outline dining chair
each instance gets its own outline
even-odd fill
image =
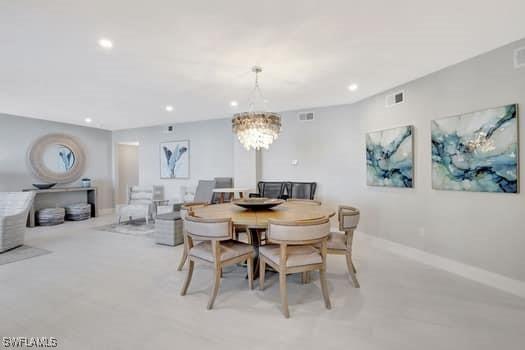
[[[232,188],[233,186],[233,178],[229,177],[216,177],[214,178],[215,184],[215,189],[226,188]],[[220,203],[220,194],[214,192],[212,198],[212,203],[215,204]],[[233,193],[225,193],[223,194],[224,198],[225,203],[226,202],[230,202],[233,198]]]
[[[318,206],[322,205],[322,202],[316,200],[304,199],[289,198],[287,201],[287,203],[294,204],[304,204]]]
[[[276,270],[279,274],[281,302],[281,309],[284,316],[289,319],[289,314],[286,279],[287,274],[300,273],[319,270],[321,287],[325,305],[327,309],[331,308],[325,273],[326,269],[327,239],[330,232],[329,218],[321,218],[323,219],[304,221],[287,221],[269,220],[267,233],[270,244],[265,245],[260,247],[259,252],[260,267],[259,271],[260,289],[264,290],[265,269],[267,264]],[[321,248],[317,249],[314,244],[321,244]]]
[[[258,193],[252,193],[248,196],[255,197],[274,198],[279,199],[286,198],[288,191],[288,182],[279,182],[259,181],[257,185]]]
[[[188,213],[193,214],[193,209],[206,206],[206,204],[201,204],[196,203],[192,204],[185,204],[181,206],[180,213],[181,221],[182,219],[183,229],[182,227],[184,240],[183,249],[183,253],[181,257],[181,260],[177,268],[178,272],[182,270],[187,260],[188,255],[187,253],[188,249],[187,248],[187,242],[185,232],[185,225],[186,217]]]
[[[288,185],[288,194],[289,198],[300,199],[307,199],[314,200],[317,186],[317,182],[290,182]]]
[[[350,206],[344,206],[342,205],[338,207],[338,212],[339,230],[343,232],[331,232],[327,242],[327,250],[329,254],[345,255],[347,264],[348,272],[352,280],[354,287],[359,288],[360,286],[356,276],[357,272],[352,259],[352,246],[354,231],[357,227],[360,219],[360,213],[358,209]]]
[[[248,283],[249,289],[253,289],[253,268],[254,250],[252,246],[232,240],[233,230],[233,224],[231,218],[219,219],[203,219],[187,214],[185,224],[185,235],[187,242],[189,266],[187,276],[181,291],[182,296],[186,295],[193,274],[194,266],[196,261],[207,263],[213,265],[214,269],[214,281],[209,300],[207,305],[207,309],[212,309],[220,285],[222,268],[231,265],[243,262],[247,262],[248,276]],[[200,240],[200,242],[194,244],[194,240]]]

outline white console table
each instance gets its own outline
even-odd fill
[[[47,196],[55,194],[67,193],[74,192],[86,192],[86,202],[91,205],[91,216],[94,217],[98,216],[98,209],[96,203],[97,191],[96,187],[90,187],[86,188],[78,187],[62,187],[64,188],[56,187],[58,188],[44,189],[25,189],[22,191],[30,191],[35,192],[35,198],[29,214],[28,225],[30,227],[34,227],[36,219],[36,206],[39,195],[46,194]]]

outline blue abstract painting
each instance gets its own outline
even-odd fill
[[[413,126],[404,126],[395,128],[367,133],[366,138],[367,178],[367,184],[371,186],[382,186],[408,188],[413,188]]]
[[[518,110],[517,105],[513,104],[462,115],[432,121],[431,129],[432,149],[432,184],[434,189],[482,192],[495,192],[518,193]]]
[[[161,178],[173,179],[176,178],[189,178],[189,141],[185,140],[186,141],[174,141],[161,143],[160,148],[160,166]]]
[[[60,160],[59,165],[59,169],[62,171],[66,172],[70,170],[73,166],[75,162],[75,156],[74,154],[68,147],[60,145],[57,150],[59,159]]]

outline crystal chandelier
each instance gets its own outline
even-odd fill
[[[279,135],[281,127],[281,117],[276,113],[257,110],[256,105],[258,98],[264,102],[258,81],[258,74],[262,72],[262,68],[258,66],[254,66],[252,70],[255,74],[255,86],[253,92],[253,96],[249,106],[249,111],[236,114],[233,116],[232,123],[233,132],[236,133],[241,144],[248,150],[252,149],[259,150],[262,148],[267,149]]]

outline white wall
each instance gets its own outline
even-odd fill
[[[19,191],[25,188],[31,188],[33,183],[43,182],[33,177],[26,163],[26,153],[33,142],[43,135],[51,133],[64,133],[74,137],[82,144],[86,157],[86,167],[83,177],[91,177],[93,185],[98,187],[98,203],[99,209],[108,209],[113,207],[113,197],[111,171],[111,135],[110,131],[36,119],[0,114],[0,191]],[[79,185],[78,181],[70,185]],[[85,200],[85,196],[77,199]],[[75,197],[70,199],[74,201]]]
[[[381,94],[356,104],[313,109],[317,119],[310,123],[298,122],[297,111],[283,113],[283,132],[269,150],[262,153],[262,178],[266,180],[306,180],[319,182],[318,198],[329,205],[350,204],[358,206],[362,211],[361,231],[476,266],[520,280],[525,280],[525,194],[498,194],[436,191],[431,188],[430,120],[510,103],[520,103],[521,110],[525,110],[525,69],[514,70],[512,56],[515,47],[525,46],[525,40],[515,43],[443,70],[400,87],[406,91],[406,103],[390,108],[385,108],[385,94]],[[365,135],[367,131],[390,128],[404,125],[415,125],[415,189],[376,188],[366,186]],[[525,166],[525,150],[520,155],[521,167]],[[520,138],[524,141],[524,123],[520,124]],[[293,158],[299,161],[297,166],[290,165]]]
[[[114,150],[118,143],[127,142],[139,142],[139,185],[164,185],[166,199],[181,199],[181,186],[196,187],[198,180],[212,179],[216,177],[233,177],[233,141],[231,127],[231,121],[227,119],[175,124],[175,133],[169,134],[163,132],[167,127],[161,126],[115,131],[113,135]],[[190,140],[190,179],[160,179],[160,160],[159,155],[161,141]]]

